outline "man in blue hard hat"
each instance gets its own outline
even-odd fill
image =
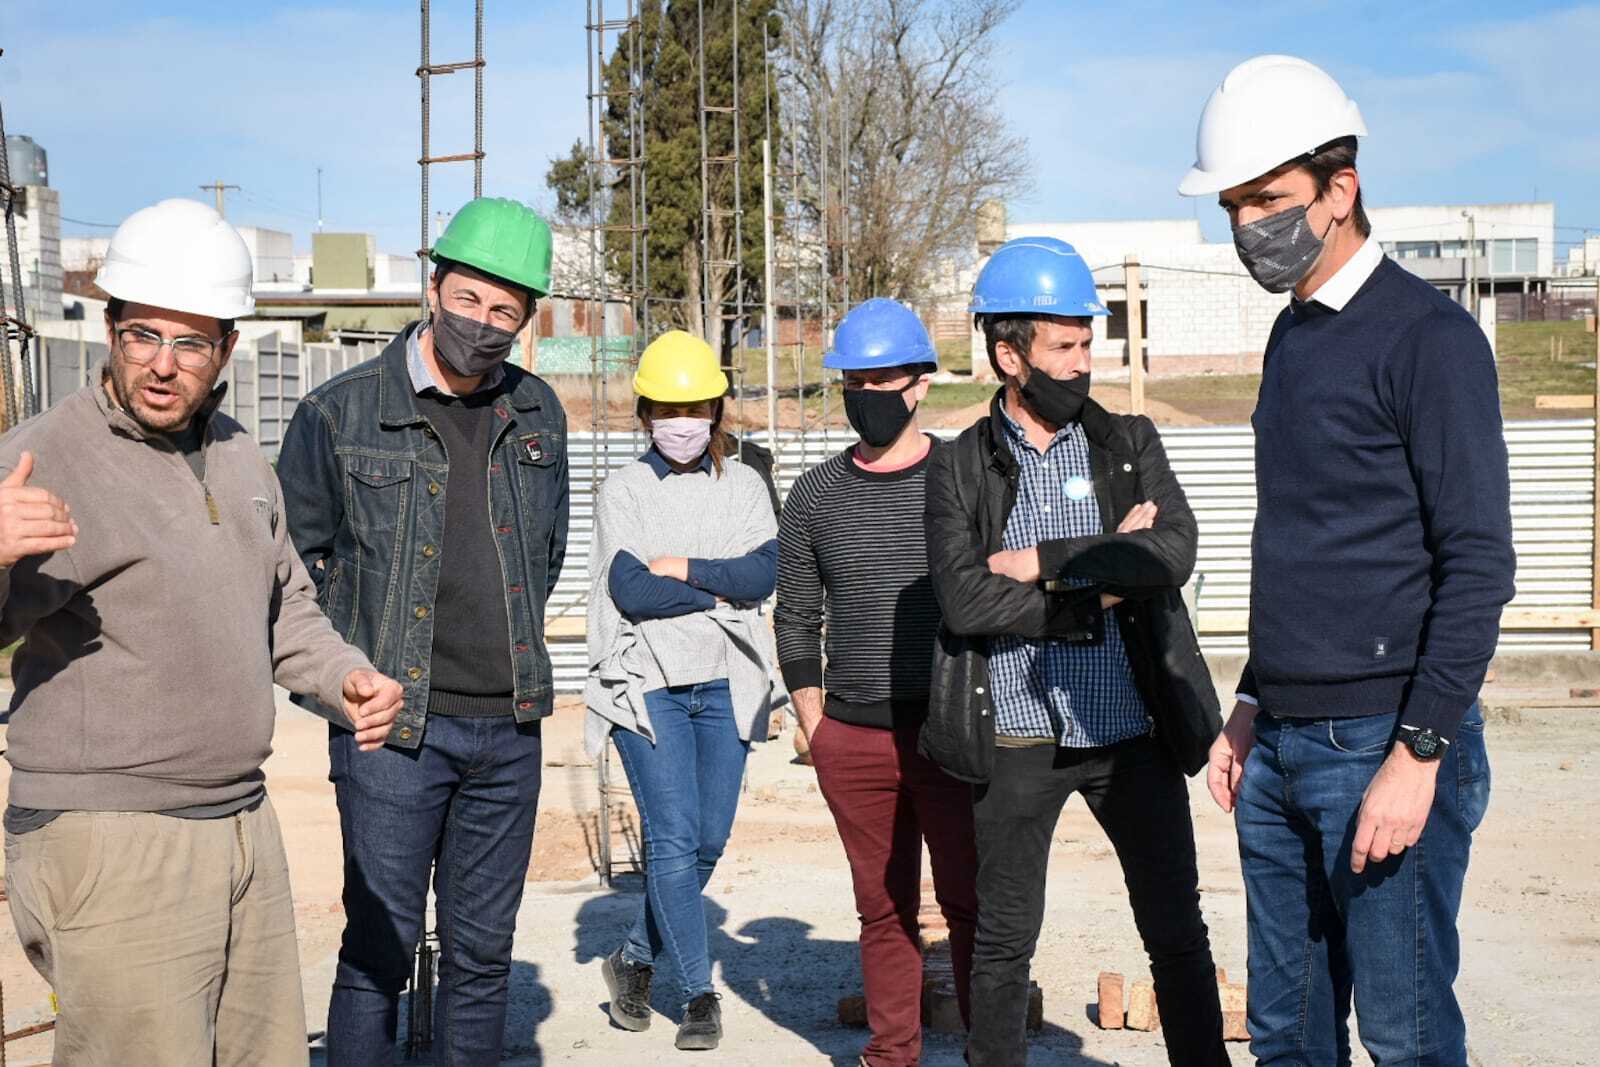
[[[922,953],[918,931],[923,841],[930,853],[936,897],[948,925],[957,998],[966,1021],[975,913],[975,849],[970,788],[917,752],[917,736],[927,713],[939,609],[928,570],[924,520],[926,478],[937,441],[920,430],[916,413],[937,367],[936,351],[914,311],[881,297],[856,306],[841,322],[823,365],[843,373],[845,410],[860,442],[802,474],[791,491],[780,522],[777,603],[774,617],[780,665],[849,861],[861,928],[861,956],[870,1039],[860,1059],[873,1067],[912,1067],[921,1052]]]
[[[1296,56],[1262,55],[1235,66],[1211,95],[1199,120],[1196,161],[1178,187],[1185,196],[1214,195],[1227,214],[1241,262],[1265,290],[1293,293],[1268,337],[1254,417],[1257,508],[1252,539],[1249,650],[1234,709],[1212,752],[1209,786],[1219,806],[1235,815],[1247,904],[1251,1051],[1263,1065],[1348,1062],[1352,1002],[1362,1043],[1376,1063],[1452,1067],[1468,1064],[1465,1019],[1452,988],[1461,959],[1457,920],[1474,832],[1487,811],[1490,773],[1478,694],[1498,641],[1501,610],[1515,592],[1508,466],[1493,350],[1468,312],[1383,255],[1362,205],[1357,139],[1368,132],[1358,107],[1328,73]]]
[[[949,772],[974,782],[979,904],[972,974],[972,1027],[966,1054],[974,1067],[1024,1065],[1030,963],[1043,920],[1047,866],[1054,828],[1068,796],[1080,792],[1117,852],[1151,968],[1168,1057],[1172,1065],[1226,1065],[1214,964],[1200,907],[1194,842],[1185,777],[1200,770],[1221,723],[1216,699],[1179,591],[1196,560],[1196,523],[1149,418],[1112,415],[1088,398],[1092,317],[1105,315],[1090,273],[1072,246],[1051,238],[1018,238],[998,248],[977,279],[971,307],[1002,385],[987,415],[934,455],[928,477],[926,518],[930,571],[943,615],[922,749]]]

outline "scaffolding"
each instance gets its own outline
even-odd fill
[[[608,384],[619,347],[609,345],[612,306],[624,302],[629,313],[626,369],[635,365],[650,333],[648,242],[648,208],[646,193],[642,23],[637,0],[625,0],[622,17],[606,17],[605,0],[587,0],[588,108],[589,133],[587,174],[589,267],[587,328],[591,338],[591,485],[595,492],[612,465]],[[642,872],[642,850],[630,850],[626,860],[619,862],[612,853],[614,787],[609,741],[603,748],[596,765],[599,805],[597,825],[597,862],[600,884],[610,887],[617,873]],[[618,53],[625,63],[625,87],[607,83],[607,41],[614,34]],[[637,452],[637,418],[631,422]]]
[[[5,144],[4,112],[0,110],[0,184],[7,255],[5,263],[0,264],[0,390],[4,393],[0,411],[0,431],[8,430],[22,420],[37,413],[37,400],[33,387],[32,361],[37,351],[37,337],[27,321],[15,218],[18,187],[12,184]],[[15,360],[12,345],[14,339],[17,345]]]
[[[742,157],[743,153],[740,54],[741,3],[737,0],[729,4],[731,28],[731,101],[723,104],[707,103],[707,93],[704,0],[697,0],[697,62],[699,93],[701,213],[701,312],[705,339],[722,355],[723,369],[732,383],[735,410],[734,425],[742,430],[746,369],[743,339],[746,314],[743,251]],[[731,153],[719,152],[712,144],[713,135],[720,137],[725,130],[712,127],[730,127]],[[729,274],[732,278],[731,299],[723,295]],[[732,258],[727,258],[728,231],[731,227]],[[732,184],[731,206],[726,201],[726,188]]]
[[[422,281],[420,301],[422,318],[428,315],[427,293],[428,261],[432,243],[429,230],[430,188],[430,167],[435,164],[472,161],[474,170],[473,198],[482,196],[483,136],[484,0],[475,1],[475,56],[471,61],[434,64],[431,55],[431,23],[430,0],[420,0],[420,63],[415,72],[420,81],[421,150],[418,162],[420,167],[420,213],[419,276]],[[474,146],[471,152],[435,156],[431,154],[431,78],[471,69],[474,74]]]

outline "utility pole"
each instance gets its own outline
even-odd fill
[[[1467,220],[1468,232],[1467,248],[1468,262],[1468,286],[1467,290],[1468,302],[1467,307],[1474,320],[1478,320],[1477,293],[1477,250],[1475,220],[1475,215],[1464,209],[1460,214]]]
[[[203,191],[213,191],[215,196],[215,207],[219,215],[225,216],[225,209],[224,198],[226,190],[239,190],[240,186],[233,184],[225,184],[219,179],[210,184],[198,186]]]

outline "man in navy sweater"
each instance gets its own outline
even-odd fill
[[[1253,537],[1249,656],[1231,718],[1210,752],[1209,786],[1220,807],[1235,814],[1248,902],[1250,1048],[1261,1065],[1349,1062],[1348,1012],[1354,999],[1361,1042],[1377,1063],[1465,1067],[1465,1025],[1452,988],[1459,964],[1457,917],[1473,831],[1487,809],[1489,774],[1477,694],[1496,646],[1500,612],[1514,592],[1508,475],[1493,353],[1467,312],[1385,257],[1370,235],[1355,164],[1358,136],[1368,133],[1356,106],[1324,71],[1291,56],[1259,56],[1234,68],[1211,97],[1200,120],[1196,163],[1179,187],[1185,195],[1215,194],[1230,219],[1243,265],[1268,291],[1294,290],[1269,337],[1255,414],[1257,515]]]

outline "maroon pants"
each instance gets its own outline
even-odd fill
[[[969,1020],[969,988],[976,910],[976,852],[971,787],[950,777],[916,752],[917,728],[885,729],[856,726],[825,717],[814,733],[810,749],[822,793],[833,814],[850,865],[862,931],[860,941],[868,1020],[872,1035],[863,1056],[872,1067],[908,1067],[918,1062],[921,1050],[922,956],[917,929],[920,906],[922,842],[927,841],[937,900],[949,928],[953,968],[963,1022]]]

